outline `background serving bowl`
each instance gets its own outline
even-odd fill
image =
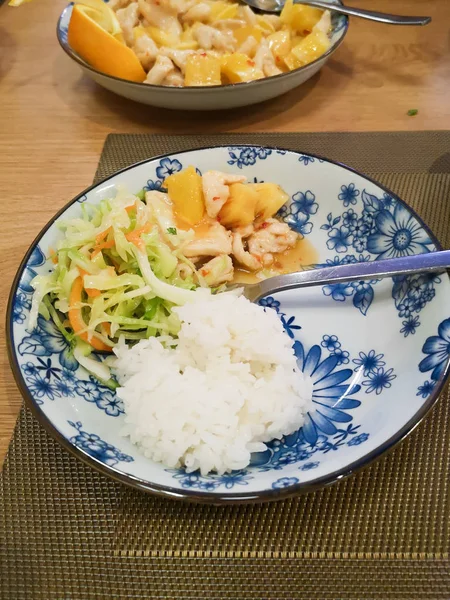
[[[179,88],[132,82],[105,74],[93,68],[80,57],[69,45],[67,32],[72,11],[72,5],[68,5],[63,11],[57,25],[57,35],[59,43],[68,56],[78,64],[86,75],[108,90],[130,99],[144,104],[171,109],[190,110],[209,110],[226,109],[249,105],[264,101],[281,95],[302,84],[318,72],[342,42],[348,29],[348,18],[343,15],[333,14],[332,19],[331,47],[325,54],[310,64],[290,72],[280,75],[251,82],[245,83],[205,87],[189,87]],[[340,4],[340,0],[329,0],[331,5],[334,1]]]
[[[112,195],[117,181],[126,185],[130,190],[159,189],[166,176],[191,164],[203,171],[214,169],[243,173],[249,180],[278,182],[290,194],[290,201],[280,212],[283,219],[304,236],[305,251],[319,266],[434,251],[440,246],[424,224],[398,197],[364,176],[348,168],[317,157],[274,148],[239,146],[202,149],[148,160],[128,168],[89,188],[65,207],[36,239],[22,262],[12,288],[7,317],[9,354],[15,377],[25,399],[46,429],[74,454],[103,473],[132,486],[170,497],[217,503],[275,499],[332,483],[364,466],[397,443],[416,426],[435,401],[448,373],[450,351],[449,276],[417,275],[387,280],[332,285],[317,289],[283,292],[260,303],[277,312],[294,346],[300,368],[312,377],[314,386],[313,407],[302,430],[270,445],[267,451],[253,456],[252,465],[243,471],[205,477],[180,470],[167,469],[146,459],[121,433],[124,409],[114,394],[93,380],[74,360],[66,343],[53,324],[40,318],[35,331],[26,330],[34,275],[52,269],[46,258],[60,235],[57,221],[80,214],[82,202],[96,203]]]

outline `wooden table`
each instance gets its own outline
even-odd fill
[[[113,95],[82,76],[80,71],[60,49],[55,36],[55,22],[65,3],[54,0],[36,0],[17,9],[2,5],[0,24],[0,147],[1,151],[0,192],[2,211],[0,249],[0,311],[5,314],[9,290],[18,265],[31,242],[54,213],[72,197],[91,183],[105,137],[110,132],[169,132],[173,133],[243,131],[360,131],[450,129],[450,63],[448,51],[450,16],[450,0],[359,0],[359,5],[383,11],[433,16],[432,24],[424,28],[390,27],[353,19],[345,42],[321,73],[301,87],[276,100],[267,102],[256,108],[198,115],[167,111],[139,105]],[[22,400],[14,381],[7,358],[3,318],[0,333],[0,462],[4,457]],[[420,111],[414,118],[406,115],[412,107]]]

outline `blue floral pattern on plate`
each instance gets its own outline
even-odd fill
[[[229,160],[227,161],[229,165],[238,167],[240,170],[245,166],[251,166],[255,164],[257,160],[264,160],[273,153],[271,149],[249,146],[247,147],[230,147],[228,151],[229,153]]]
[[[431,251],[433,249],[430,237],[411,213],[386,192],[381,199],[363,189],[361,192],[354,183],[342,184],[337,197],[346,209],[342,214],[335,216],[330,212],[321,228],[327,232],[326,248],[338,254],[332,259],[327,259],[325,263],[317,265],[322,267],[355,262],[393,258]],[[404,336],[414,335],[421,323],[417,315],[436,295],[435,285],[442,281],[434,274],[417,274],[417,275],[393,277],[392,295],[399,317],[403,319],[400,331]],[[333,284],[323,287],[323,294],[341,303],[352,297],[353,306],[366,316],[375,296],[374,286],[379,280]],[[362,211],[357,205],[362,203]]]
[[[166,472],[171,473],[174,479],[178,481],[183,489],[195,489],[207,491],[214,491],[221,487],[229,490],[237,486],[245,486],[254,478],[248,470],[243,470],[235,471],[221,475],[214,474],[203,476],[197,471],[188,474],[183,467],[178,469],[166,469]]]
[[[315,200],[315,196],[309,189],[305,192],[296,192],[292,197],[290,202],[282,207],[278,212],[278,216],[294,230],[298,232],[303,237],[308,234],[310,234],[313,228],[313,225],[311,221],[311,216],[316,214],[319,206]]]
[[[114,446],[104,441],[96,433],[89,433],[83,430],[82,422],[78,421],[76,422],[68,421],[69,425],[76,429],[78,433],[74,436],[70,438],[71,442],[94,458],[109,466],[114,466],[121,462],[129,463],[134,461],[133,457],[122,452]]]
[[[450,320],[447,307],[449,284],[446,276],[419,275],[394,279],[391,288],[375,280],[325,286],[300,307],[282,295],[261,300],[262,307],[275,310],[292,342],[300,369],[312,378],[313,400],[303,429],[269,443],[266,451],[252,455],[252,465],[241,471],[206,477],[180,469],[167,470],[148,461],[121,433],[124,421],[123,406],[114,392],[88,376],[75,362],[70,345],[54,324],[40,317],[34,331],[26,329],[32,291],[30,283],[35,274],[48,272],[51,265],[44,257],[57,242],[59,234],[55,223],[44,235],[27,259],[10,304],[12,347],[17,365],[16,374],[47,418],[59,431],[67,431],[67,421],[74,430],[66,439],[110,467],[158,486],[198,493],[249,494],[284,489],[329,476],[331,470],[342,472],[356,461],[360,461],[386,441],[381,424],[374,425],[370,410],[373,405],[399,430],[406,424],[401,412],[414,402],[414,411],[433,403],[450,357]],[[290,198],[278,215],[316,247],[322,267],[437,249],[425,228],[400,201],[363,177],[316,157],[277,149],[260,149],[255,146],[235,146],[164,157],[129,169],[120,176],[127,178],[129,189],[164,190],[164,178],[192,163],[202,172],[211,169],[242,172],[250,182],[273,181],[284,186]],[[105,198],[112,183],[108,181],[80,196],[79,201],[96,203]],[[67,210],[72,217],[80,213],[78,201]],[[353,326],[363,314],[364,326]],[[404,389],[413,390],[405,398]]]
[[[450,356],[450,318],[443,321],[439,326],[438,331],[438,335],[432,336],[427,339],[422,349],[423,353],[429,355],[421,361],[419,365],[419,370],[423,373],[430,371],[432,371],[430,376],[433,381],[437,381],[442,375]]]
[[[31,280],[37,275],[36,268],[44,264],[45,262],[45,257],[38,244],[33,250],[26,267],[22,278],[19,283],[19,288],[23,293],[30,294],[34,291],[30,284]],[[17,295],[15,301],[17,305]]]

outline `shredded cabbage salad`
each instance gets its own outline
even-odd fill
[[[176,229],[172,212],[163,199],[153,198],[151,204],[145,204],[143,191],[136,195],[130,194],[124,187],[118,186],[115,198],[100,201],[99,205],[81,204],[82,217],[57,222],[64,235],[49,255],[55,266],[51,273],[36,276],[31,283],[34,289],[29,326],[34,329],[39,314],[53,322],[71,346],[74,356],[78,362],[99,379],[114,386],[107,364],[89,355],[93,352],[110,352],[121,337],[128,343],[153,336],[176,336],[180,325],[177,317],[171,310],[174,305],[182,305],[193,300],[194,289],[208,286],[191,261],[183,255],[182,246],[194,238],[194,232]]]

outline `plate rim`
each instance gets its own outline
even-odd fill
[[[35,401],[28,389],[18,363],[14,340],[12,316],[14,299],[17,292],[19,281],[31,255],[43,237],[52,226],[68,209],[85,195],[115,177],[144,164],[192,152],[231,148],[229,143],[165,153],[138,161],[115,172],[86,188],[63,206],[47,223],[33,240],[21,261],[11,285],[6,312],[6,343],[8,357],[13,376],[26,405],[48,433],[74,456],[100,473],[128,486],[161,497],[193,502],[219,505],[256,503],[279,500],[318,490],[343,480],[373,463],[382,456],[390,452],[408,437],[430,412],[436,403],[450,373],[450,357],[440,378],[436,383],[433,391],[418,411],[397,432],[376,448],[340,469],[307,482],[300,482],[283,489],[269,489],[257,492],[222,493],[181,489],[149,482],[133,475],[124,473],[96,459],[64,437],[43,410]],[[417,220],[427,233],[438,251],[444,248],[428,226],[413,208],[388,188],[367,175],[348,165],[317,154],[274,146],[255,144],[232,144],[233,148],[248,148],[265,149],[274,151],[282,150],[286,153],[302,156],[308,156],[342,168],[361,177],[378,187],[404,206]],[[447,275],[450,280],[450,274],[447,270]]]

